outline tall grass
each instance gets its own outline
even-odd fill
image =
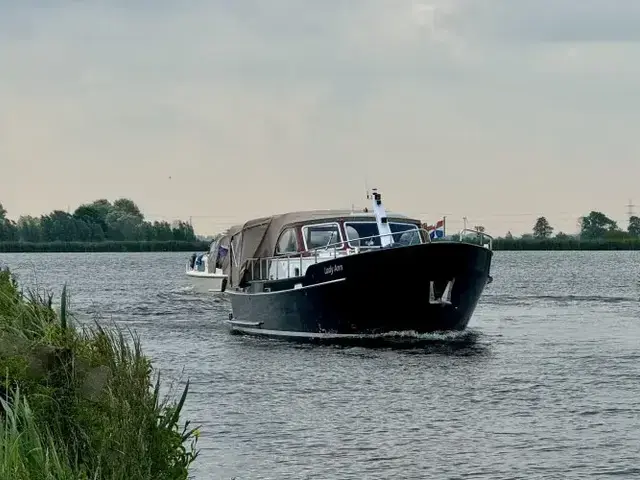
[[[188,382],[177,401],[160,396],[160,376],[154,378],[150,361],[143,355],[138,337],[130,332],[127,337],[119,328],[104,328],[98,324],[81,328],[75,327],[67,310],[69,297],[63,288],[60,312],[56,313],[52,306],[52,296],[31,291],[22,292],[9,271],[0,271],[0,467],[0,478],[23,479],[124,479],[154,480],[187,479],[189,466],[197,456],[196,444],[199,430],[189,428],[189,421],[181,425],[180,416],[188,391]]]
[[[25,398],[20,396],[20,392],[17,388],[13,393],[12,405],[5,399],[0,399],[0,407],[3,411],[3,418],[0,422],[0,479],[26,479],[67,480],[83,478],[75,474],[66,452],[61,451],[61,446],[57,445],[51,433],[36,422],[34,414]]]

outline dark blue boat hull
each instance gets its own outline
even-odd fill
[[[385,249],[333,259],[310,266],[304,277],[292,280],[252,282],[243,291],[228,290],[233,312],[229,322],[234,331],[252,334],[297,338],[318,338],[388,334],[411,331],[418,333],[461,331],[466,328],[489,278],[492,252],[484,247],[460,242],[436,242],[424,244]],[[430,283],[433,282],[434,299],[439,299],[449,281],[453,281],[449,304],[430,304]],[[295,282],[301,287],[293,289]]]

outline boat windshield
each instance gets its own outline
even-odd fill
[[[311,250],[326,247],[343,241],[340,231],[338,223],[328,223],[330,224],[305,225],[302,230],[305,243],[305,250]]]
[[[378,228],[376,222],[345,222],[345,230],[350,247],[371,248],[380,248],[381,244]],[[406,245],[409,245],[422,243],[417,225],[406,223],[389,222],[389,224],[393,237],[394,242]]]

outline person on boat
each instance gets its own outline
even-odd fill
[[[215,268],[219,268],[222,269],[223,267],[222,263],[228,252],[228,249],[222,245],[219,245],[218,250],[217,258],[216,259]]]
[[[418,230],[411,229],[402,233],[397,243],[405,246],[417,244],[421,243]]]
[[[197,255],[195,254],[197,253],[192,253],[191,258],[190,256],[189,266],[192,271],[194,268],[195,263]]]

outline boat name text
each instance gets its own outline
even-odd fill
[[[343,265],[330,265],[332,266],[325,267],[324,270],[325,275],[333,275],[334,273],[343,271]]]

